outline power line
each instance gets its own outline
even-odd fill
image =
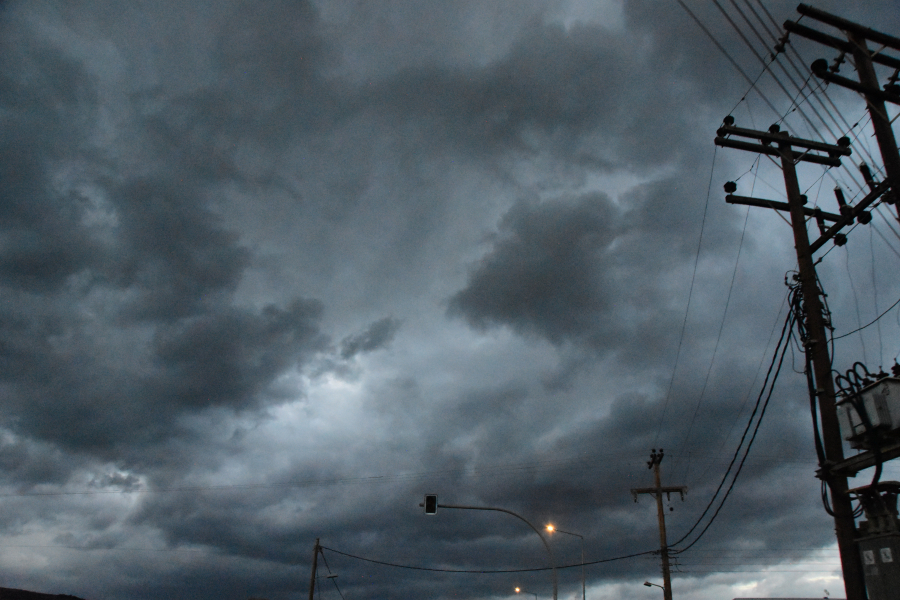
[[[878,321],[894,308],[900,304],[900,299],[899,299],[877,317],[870,322],[852,331],[839,336],[835,336],[831,339],[837,340],[854,334],[870,326]]]
[[[732,478],[732,482],[709,521],[693,542],[683,549],[672,551],[676,553],[681,553],[693,546],[703,536],[717,516],[734,487],[755,438],[773,391],[788,346],[786,334],[792,324],[794,315],[793,311],[789,311],[786,318],[781,334],[755,406],[750,416],[746,427],[728,467],[716,491],[705,509],[690,530],[671,546],[676,546],[688,538],[699,525],[714,503],[719,493],[722,489],[735,463],[761,404],[763,395],[768,384],[769,391],[764,403],[752,435],[744,450],[744,455]],[[781,357],[770,386],[768,382],[777,358],[779,350],[781,350]]]
[[[677,369],[680,356],[693,293],[702,245],[703,237],[711,192],[711,188],[714,172],[717,153],[717,146],[714,150],[714,154],[711,166],[706,200],[703,213],[696,255],[689,290],[688,300],[679,338],[672,375],[664,401],[662,412],[653,445],[657,445],[658,439],[661,432],[667,409],[670,400],[674,382],[677,373]]]
[[[779,112],[772,103],[756,86],[756,81],[750,79],[749,77],[718,41],[709,31],[698,18],[686,5],[682,0],[676,0],[679,4],[689,15],[707,36],[729,61],[732,65],[751,86],[751,89],[755,89],[760,96],[772,110],[777,115]]]
[[[351,554],[323,546],[319,546],[323,550],[327,550],[343,556],[357,560],[390,567],[433,572],[441,572],[467,574],[491,574],[514,573],[546,571],[554,568],[559,570],[612,562],[647,555],[657,554],[660,550],[652,550],[610,558],[571,564],[562,566],[498,570],[476,569],[450,569],[423,567],[382,561]]]

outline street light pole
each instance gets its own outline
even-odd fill
[[[664,594],[665,594],[666,590],[664,587],[657,584],[652,583],[648,581],[645,581],[643,585],[647,587],[649,587],[653,586],[658,587],[663,590]]]
[[[471,510],[478,510],[502,512],[513,516],[519,519],[528,525],[540,538],[547,552],[549,557],[552,576],[553,594],[553,600],[558,600],[558,580],[555,560],[550,546],[540,530],[535,527],[532,523],[520,515],[510,510],[496,507],[487,507],[456,505],[447,505],[437,504],[436,496],[431,495],[434,512],[437,508]],[[427,503],[420,503],[420,506],[425,507]],[[426,501],[430,498],[426,495]],[[434,514],[433,512],[428,514]]]
[[[582,578],[583,600],[586,600],[586,587],[585,582],[584,559],[584,539],[581,535],[571,532],[558,529],[553,524],[547,524],[547,531],[552,534],[555,531],[574,536],[579,538],[581,542],[581,572]]]

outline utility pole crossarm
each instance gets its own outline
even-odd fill
[[[900,58],[885,55],[884,48],[900,50],[900,38],[877,31],[805,4],[800,4],[797,9],[802,15],[838,29],[847,37],[846,42],[789,21],[785,23],[785,29],[812,40],[840,50],[842,54],[830,68],[826,59],[819,59],[813,62],[810,68],[815,76],[825,81],[856,91],[864,96],[871,118],[871,124],[882,155],[886,177],[897,185],[900,180],[900,157],[890,118],[885,107],[885,101],[900,106],[900,85],[896,82],[900,68]],[[850,79],[836,74],[845,54],[852,57],[858,80]],[[881,87],[874,65],[876,63],[895,69],[887,84]],[[900,195],[896,189],[890,189],[887,202],[895,205],[898,220],[900,220]],[[868,41],[883,46],[874,53],[868,49]]]
[[[790,136],[785,132],[777,131],[760,131],[737,127],[727,123],[717,130],[717,135],[721,137],[732,135],[760,140],[763,144],[770,143],[776,144],[788,141],[791,146],[826,152],[830,156],[850,156],[852,152],[849,147],[849,139],[845,137],[838,140],[836,145]]]
[[[717,130],[717,136],[714,141],[717,146],[727,147],[781,157],[783,152],[772,144],[779,145],[786,143],[793,147],[805,148],[806,152],[795,154],[793,158],[796,161],[803,161],[835,167],[841,167],[840,156],[849,156],[851,152],[849,145],[849,139],[845,137],[840,138],[836,145],[798,138],[791,136],[785,132],[781,132],[775,124],[768,132],[752,130],[733,126],[733,118],[728,116],[724,125]],[[732,139],[725,136],[734,136],[759,140],[759,144]],[[811,151],[825,152],[827,156],[819,154],[810,154]]]
[[[669,486],[667,487],[639,488],[630,489],[635,501],[637,503],[639,494],[648,494],[652,495],[661,494],[666,494],[669,499],[671,498],[671,493],[679,493],[683,501],[684,496],[687,492],[687,486]]]
[[[752,206],[764,208],[770,208],[785,212],[790,212],[790,208],[789,203],[765,199],[759,199],[750,197],[728,194],[725,199],[727,203],[731,204]],[[827,221],[838,222],[842,220],[842,216],[837,214],[826,212],[816,208],[804,207],[803,209],[806,216],[811,217],[820,217]]]
[[[734,148],[768,155],[777,157],[781,155],[777,148],[760,144],[756,144],[722,137],[715,137],[715,143],[717,146]],[[799,160],[833,167],[837,167],[841,166],[840,159],[816,154],[803,154],[796,157]]]
[[[831,227],[826,231],[815,241],[810,244],[810,252],[813,253],[820,249],[827,241],[835,237],[839,230],[851,223],[856,219],[873,203],[891,187],[891,179],[886,179],[858,203],[851,208],[846,215],[842,217]]]
[[[871,40],[875,42],[895,49],[900,50],[900,39],[858,24],[848,20],[826,12],[806,4],[800,4],[797,8],[798,12],[803,15],[832,26],[841,30],[851,32]]]
[[[861,93],[875,98],[882,101],[900,105],[900,95],[888,92],[875,87],[874,88],[855,81],[851,79],[834,74],[829,70],[827,61],[823,59],[818,59],[812,63],[811,68],[814,75],[826,81]],[[900,61],[895,61],[898,66],[894,68],[900,68]]]
[[[853,51],[853,43],[818,31],[812,28],[801,25],[793,21],[788,20],[784,22],[784,28],[789,32],[849,54]],[[880,53],[870,57],[873,62],[892,68],[900,68],[900,60],[891,56]]]

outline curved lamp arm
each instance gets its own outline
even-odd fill
[[[514,512],[503,508],[455,505],[438,504],[438,508],[453,509],[495,511],[509,514],[524,522],[538,535],[547,551],[549,557],[552,574],[553,592],[553,600],[557,600],[558,582],[555,560],[550,546],[541,531],[525,518]]]

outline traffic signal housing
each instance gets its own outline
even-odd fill
[[[424,504],[425,514],[432,515],[436,514],[437,510],[437,495],[426,494],[424,500]]]

